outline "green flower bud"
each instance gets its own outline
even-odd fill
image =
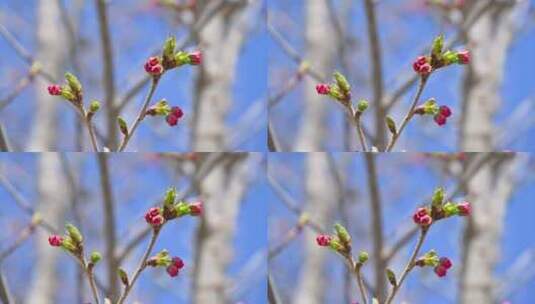
[[[97,251],[93,251],[90,256],[90,262],[95,265],[96,264],[102,259],[101,253]]]
[[[437,59],[441,59],[444,45],[444,35],[438,35],[434,40],[432,46],[432,55],[436,57]]]
[[[336,84],[335,86],[331,86],[331,88],[329,92],[329,96],[343,103],[344,105],[348,103],[347,102],[344,95],[341,91],[339,87]]]
[[[178,66],[191,63],[190,62],[190,59],[188,53],[181,51],[180,51],[175,54],[174,58],[177,65]]]
[[[344,250],[344,246],[341,244],[339,240],[335,239],[334,239],[330,241],[329,246],[332,249],[338,252],[340,252]]]
[[[340,240],[342,242],[348,244],[351,242],[351,237],[348,232],[347,229],[340,224],[335,224],[334,226],[337,236]]]
[[[435,267],[438,266],[440,260],[435,250],[431,250],[424,255],[424,260],[425,266]]]
[[[146,114],[152,116],[166,116],[171,112],[171,108],[168,103],[166,99],[163,99],[159,101],[153,106],[151,106],[148,110],[147,108]]]
[[[124,136],[128,136],[128,127],[126,122],[122,117],[118,117],[117,119],[119,127],[121,132]]]
[[[392,286],[397,286],[397,281],[395,273],[390,269],[388,267],[386,270],[386,275],[389,282]]]
[[[357,108],[358,112],[360,112],[362,113],[366,111],[369,105],[369,104],[367,100],[360,100],[358,103]]]
[[[367,252],[363,251],[362,250],[359,254],[358,259],[361,264],[362,264],[366,263],[369,258],[369,256]]]
[[[451,202],[448,202],[442,206],[442,209],[446,217],[455,216],[453,215],[458,215],[459,213],[457,206]]]
[[[438,114],[439,110],[439,107],[435,99],[433,98],[431,98],[424,103],[424,108],[425,114],[431,115],[435,115]]]
[[[65,72],[65,78],[68,84],[72,91],[75,95],[79,95],[82,91],[82,86],[80,82],[77,77],[72,74],[67,72],[66,74]]]
[[[176,190],[174,187],[170,187],[167,191],[164,200],[164,206],[168,207],[172,207],[174,204],[176,197]]]
[[[397,134],[397,129],[396,124],[392,117],[391,116],[387,116],[386,119],[386,123],[389,130],[392,134]]]
[[[454,64],[459,62],[458,54],[449,50],[444,53],[442,58],[444,62],[445,65],[449,65]]]
[[[99,101],[95,100],[94,100],[90,102],[89,112],[94,114],[94,113],[98,112],[101,106]]]
[[[333,73],[336,83],[341,90],[341,92],[345,95],[350,92],[351,88],[351,87],[346,78],[341,73],[337,72]]]
[[[128,276],[126,272],[126,271],[121,268],[118,269],[118,274],[123,285],[128,286],[129,284]]]
[[[174,36],[168,37],[164,44],[163,49],[163,56],[165,62],[166,58],[168,60],[172,60],[174,57],[176,45],[176,40]]]
[[[77,246],[74,243],[71,237],[65,237],[62,243],[61,242],[61,247],[67,251],[74,254],[77,250]]]
[[[178,217],[182,216],[187,215],[190,213],[190,208],[188,204],[184,202],[180,202],[174,206],[177,216]]]
[[[69,223],[68,222],[65,226],[67,231],[68,236],[77,244],[81,244],[83,241],[83,237],[78,228],[73,225]]]
[[[61,96],[65,99],[69,101],[74,102],[76,101],[76,97],[75,95],[69,86],[63,86],[61,92]]]
[[[445,196],[445,192],[444,188],[440,187],[436,189],[432,197],[432,206],[436,208],[440,208],[443,202]]]
[[[162,266],[166,267],[170,265],[172,263],[172,259],[167,250],[164,249],[148,260],[148,264],[151,266],[155,267]]]

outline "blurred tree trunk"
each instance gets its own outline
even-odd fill
[[[306,212],[314,222],[324,226],[325,223],[329,222],[335,208],[333,204],[336,200],[337,195],[335,191],[336,187],[333,178],[330,174],[328,154],[323,153],[308,153],[306,157],[305,189],[306,193]],[[302,267],[299,275],[298,284],[294,299],[294,304],[317,304],[324,303],[325,291],[325,287],[328,282],[325,277],[324,264],[327,252],[326,250],[319,250],[315,242],[315,235],[317,234],[309,229],[304,230],[303,259]]]
[[[222,160],[223,163],[218,164],[205,178],[198,182],[198,189],[205,204],[205,209],[195,242],[196,249],[195,266],[193,277],[193,303],[205,303],[222,304],[231,302],[226,293],[228,285],[226,274],[227,269],[233,258],[233,246],[237,220],[242,199],[246,191],[249,181],[249,170],[252,170],[254,157],[235,153]]]
[[[460,149],[467,151],[495,151],[496,127],[492,121],[501,101],[500,95],[507,53],[515,33],[515,19],[519,6],[502,2],[486,12],[466,34],[469,47],[472,52],[472,61],[465,76],[463,107],[460,132]],[[514,187],[513,175],[519,162],[515,158],[496,154],[500,160],[481,169],[465,186],[473,206],[473,215],[469,219],[464,235],[463,264],[460,275],[459,303],[493,303],[494,277],[494,269],[499,259],[501,238],[504,222],[506,206]],[[474,1],[469,9],[475,11],[487,4],[483,1]]]
[[[203,51],[203,63],[200,67],[198,77],[196,81],[196,94],[194,102],[193,125],[191,129],[192,150],[208,152],[215,151],[224,151],[229,137],[228,130],[225,122],[233,100],[232,96],[236,67],[248,28],[248,20],[258,4],[254,1],[245,2],[241,1],[234,1],[234,3],[225,5],[223,9],[214,16],[197,35],[197,40]],[[213,5],[217,1],[198,0],[198,14],[202,13]]]
[[[44,69],[58,79],[65,59],[66,49],[60,14],[60,9],[57,1],[39,0],[37,7],[37,34],[38,50],[35,58],[43,65]],[[34,117],[31,124],[32,126],[29,145],[26,151],[51,151],[56,150],[57,140],[56,132],[58,120],[56,116],[57,112],[58,99],[53,96],[48,95],[46,91],[47,81],[40,78],[36,78],[35,94]]]
[[[326,0],[317,0],[315,1],[306,1],[304,6],[306,19],[305,29],[306,49],[305,59],[313,64],[316,70],[322,75],[329,75],[332,71],[334,59],[336,54],[336,47],[330,47],[336,45],[335,32],[329,17],[329,9]],[[313,90],[317,81],[307,76],[304,81],[304,89],[303,120],[301,124],[297,141],[295,151],[320,151],[324,150],[324,143],[327,124],[325,120],[328,101]]]
[[[49,223],[56,224],[63,222],[68,198],[67,188],[64,186],[68,183],[62,173],[59,155],[54,153],[41,153],[38,162],[38,178],[37,183],[39,199],[37,200],[38,204],[36,209]],[[32,271],[32,280],[28,292],[28,297],[26,303],[37,304],[47,304],[58,303],[57,298],[58,292],[65,287],[58,285],[57,258],[61,251],[57,250],[52,250],[47,241],[48,233],[40,229],[36,231],[35,253],[36,259],[34,268]]]

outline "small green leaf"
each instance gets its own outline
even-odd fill
[[[386,123],[389,130],[392,134],[397,134],[397,129],[396,124],[392,117],[391,116],[387,116],[386,119]]]
[[[122,117],[118,117],[117,119],[119,127],[121,132],[124,136],[128,136],[128,127],[126,122]]]
[[[120,278],[120,279],[124,286],[129,286],[129,281],[128,276],[126,272],[126,271],[121,268],[118,269],[118,274]]]
[[[389,283],[393,286],[397,286],[397,281],[395,273],[390,269],[388,268],[386,269],[386,273]]]

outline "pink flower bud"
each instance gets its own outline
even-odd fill
[[[322,247],[329,246],[332,239],[332,237],[327,235],[319,235],[316,237],[316,241],[319,246],[324,246]]]
[[[50,245],[54,247],[58,247],[62,245],[63,242],[63,238],[61,236],[55,235],[51,235],[53,236],[49,236],[48,241]]]
[[[470,63],[471,55],[470,51],[466,50],[457,53],[458,59],[460,64],[468,64]]]
[[[156,215],[158,216],[154,216],[151,221],[151,225],[154,227],[158,227],[162,225],[164,221],[164,218],[160,215]]]
[[[427,226],[431,225],[431,224],[433,220],[431,216],[427,215],[424,216],[420,218],[420,223],[418,223],[422,226]]]
[[[171,108],[171,113],[179,118],[179,119],[183,117],[184,114],[181,108],[177,106],[175,106]]]
[[[446,276],[447,272],[447,269],[441,265],[436,267],[435,266],[434,271],[438,277],[442,277]]]
[[[450,259],[446,257],[442,257],[439,262],[440,264],[440,266],[444,267],[446,269],[450,269],[452,267],[452,263]]]
[[[173,126],[177,125],[178,121],[179,120],[177,116],[172,114],[169,114],[166,118],[166,120],[169,126]]]
[[[174,257],[173,257],[172,261],[174,266],[178,268],[178,269],[182,269],[184,267],[184,263],[182,259],[180,257],[176,256]]]
[[[434,116],[434,121],[440,126],[441,126],[445,125],[447,121],[447,117],[441,114],[438,114]]]
[[[176,277],[179,273],[179,268],[174,265],[169,265],[171,266],[168,266],[166,270],[169,275],[169,276],[174,277]]]
[[[48,87],[48,91],[50,95],[57,96],[61,95],[62,91],[62,89],[60,85],[51,85],[49,86]]]
[[[452,115],[452,111],[451,110],[448,106],[444,105],[439,108],[439,113],[447,118],[451,116]]]
[[[465,202],[458,204],[457,207],[460,216],[469,216],[471,213],[471,204],[468,202]]]
[[[318,94],[323,95],[328,95],[330,92],[331,87],[327,84],[319,84],[317,85],[316,86],[316,90]]]
[[[189,54],[190,64],[193,65],[198,65],[202,63],[202,53],[199,51],[197,51]]]
[[[426,75],[430,74],[432,70],[432,66],[430,64],[426,63],[422,65],[421,65],[418,72],[421,75]]]
[[[202,202],[197,202],[189,205],[190,211],[190,215],[194,216],[198,216],[202,214],[203,212],[203,206]]]
[[[417,63],[419,65],[423,65],[427,63],[427,58],[424,56],[420,56],[416,59],[415,63]]]
[[[158,65],[160,62],[159,58],[157,57],[150,57],[147,62],[149,66],[153,67],[154,66]]]

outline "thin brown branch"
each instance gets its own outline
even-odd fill
[[[107,12],[107,1],[103,0],[95,0],[98,16],[103,59],[104,61],[102,73],[102,78],[104,86],[105,98],[105,102],[107,110],[107,132],[108,139],[107,146],[111,149],[115,149],[117,142],[117,127],[115,105],[115,86],[113,62],[113,52],[112,41],[110,33],[109,20]]]
[[[118,297],[119,291],[119,287],[117,277],[118,262],[115,254],[117,245],[115,218],[115,206],[108,162],[108,155],[104,153],[98,153],[97,158],[99,166],[103,205],[104,221],[104,231],[106,247],[106,252],[105,252],[107,267],[107,273],[109,288],[109,298],[113,301]]]

